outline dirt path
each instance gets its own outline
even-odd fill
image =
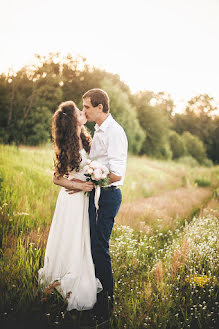
[[[164,229],[170,228],[174,229],[177,225],[178,221],[191,216],[201,208],[210,198],[212,194],[212,189],[196,187],[182,187],[174,190],[166,191],[156,196],[139,199],[129,203],[123,203],[116,219],[117,224],[128,225],[134,228],[142,230],[146,232],[155,224],[162,225]]]

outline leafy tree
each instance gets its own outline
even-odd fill
[[[45,143],[49,141],[50,139],[50,131],[52,115],[51,111],[48,108],[44,107],[38,107],[33,111],[32,110],[31,114],[25,122],[25,126],[23,128],[23,141],[21,141],[25,144],[32,145],[36,145]]]
[[[213,99],[206,94],[194,97],[189,101],[183,114],[176,114],[173,119],[173,129],[181,135],[184,131],[188,131],[192,134],[197,136],[204,144],[206,148],[207,156],[215,162],[217,162],[217,153],[214,134],[215,130],[219,126],[218,117],[216,114],[217,108]]]
[[[170,94],[163,92],[157,92],[159,93],[154,93],[154,95],[152,99],[150,101],[151,105],[153,105],[160,109],[162,111],[166,112],[169,118],[172,118],[173,111],[175,106],[174,102],[170,95]]]
[[[211,159],[212,157],[212,159],[215,163],[219,164],[219,117],[218,117],[216,125],[216,128],[213,130],[212,135],[213,142],[212,145],[212,149],[214,150],[214,154],[213,152]]]
[[[217,109],[216,105],[215,104],[214,99],[207,94],[201,94],[201,95],[193,97],[190,101],[189,99],[186,109],[186,113],[188,114],[190,113],[196,116],[197,117],[201,117],[206,116],[210,117]]]
[[[169,94],[165,92],[160,92],[156,93],[152,91],[141,91],[136,94],[137,95],[132,96],[132,100],[133,104],[137,106],[138,108],[142,105],[139,103],[143,103],[148,105],[153,106],[166,113],[169,119],[171,119],[175,105],[173,100]]]
[[[166,112],[156,106],[150,105],[150,100],[154,93],[146,91],[147,92],[141,92],[135,95],[135,103],[137,108],[138,118],[141,126],[146,133],[146,137],[143,143],[141,150],[141,154],[147,154],[154,157],[163,158],[168,158],[171,156],[169,147],[168,146],[168,141],[169,129],[170,123]]]
[[[172,157],[173,159],[177,159],[185,155],[186,154],[186,150],[182,137],[174,131],[171,131],[169,137],[169,142],[172,153]]]
[[[92,88],[108,88],[111,94],[112,111],[114,111],[115,117],[124,127],[128,136],[130,151],[137,153],[140,150],[145,134],[142,130],[137,119],[136,110],[130,101],[130,92],[129,88],[125,83],[121,81],[119,76],[94,67],[87,65],[85,58],[79,56],[75,57],[68,55],[61,58],[59,53],[54,54],[52,53],[47,56],[36,55],[36,64],[32,66],[26,66],[17,72],[12,72],[0,75],[0,141],[7,143],[25,143],[33,145],[47,141],[50,134],[50,126],[49,119],[62,101],[67,100],[74,100],[77,105],[81,106],[81,98],[84,92]],[[127,122],[127,114],[131,119]],[[117,105],[121,97],[121,104]],[[91,129],[94,124],[89,124]],[[104,85],[103,80],[108,82]]]
[[[73,99],[80,108],[82,104],[81,97],[90,88],[103,88],[108,92],[111,99],[111,110],[114,117],[124,128],[128,136],[130,152],[143,153],[162,158],[178,157],[177,152],[182,152],[182,146],[179,135],[169,135],[170,122],[172,122],[172,127],[177,133],[182,134],[187,131],[196,136],[204,143],[209,157],[215,162],[219,162],[218,137],[219,117],[215,115],[216,107],[212,98],[205,94],[195,97],[188,102],[185,113],[173,115],[174,104],[170,96],[164,92],[143,91],[133,95],[127,85],[121,81],[119,76],[88,65],[84,57],[68,55],[62,58],[59,53],[51,53],[47,56],[36,55],[36,64],[32,66],[26,66],[16,72],[10,71],[6,74],[0,74],[0,142],[7,143],[25,143],[33,145],[47,141],[50,135],[51,116],[62,101]],[[88,123],[89,127],[92,131],[94,124]]]
[[[8,125],[10,104],[8,95],[10,91],[10,86],[7,81],[5,77],[5,74],[1,74],[0,77],[0,142],[7,142],[8,138],[8,131],[7,133],[6,128]]]
[[[205,148],[203,143],[198,137],[193,135],[189,132],[184,132],[182,136],[187,152],[190,155],[197,160],[200,164],[204,162],[206,159],[206,153]]]
[[[3,118],[1,122],[1,130],[0,135],[3,142],[8,143],[14,142],[17,144],[24,143],[28,143],[29,138],[28,137],[33,135],[34,127],[37,123],[39,131],[39,124],[35,120],[38,116],[37,112],[40,107],[43,112],[50,110],[51,114],[56,109],[62,98],[62,92],[59,83],[59,67],[52,60],[51,56],[47,59],[42,59],[39,55],[38,58],[39,62],[38,66],[24,67],[17,72],[9,72],[7,75],[2,73],[0,81],[0,95],[4,92],[4,98],[0,96],[0,110],[3,115]],[[44,125],[43,120],[42,123],[41,132],[42,138],[35,138],[41,142],[48,139],[42,137],[50,135],[50,125]],[[42,131],[43,127],[46,131]]]
[[[162,158],[166,158],[165,154],[163,151],[167,143],[168,133],[168,128],[169,124],[166,115],[161,111],[155,107],[147,105],[146,106],[142,106],[142,108],[138,110],[138,115],[139,121],[147,136],[143,144],[141,149],[141,153],[147,154],[154,157]]]

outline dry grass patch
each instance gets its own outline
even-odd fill
[[[204,216],[211,215],[216,217],[219,218],[219,197],[216,199],[214,199],[210,200],[210,201],[207,205],[201,212],[200,216]]]
[[[33,244],[37,246],[38,247],[43,248],[43,247],[45,248],[47,241],[49,233],[50,227],[50,225],[45,226],[47,227],[43,227],[38,230],[31,230],[29,234],[27,235],[23,235],[22,238],[22,244],[26,244],[24,243],[27,242],[30,244]]]
[[[157,196],[141,199],[128,203],[122,205],[116,220],[117,223],[123,225],[128,225],[136,229],[139,229],[150,234],[151,226],[157,223],[160,227],[166,229],[170,228],[174,229],[177,225],[177,220],[189,217],[195,210],[199,208],[208,200],[212,193],[210,189],[190,187],[184,187],[165,192]]]

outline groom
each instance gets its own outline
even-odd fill
[[[106,318],[106,312],[108,305],[112,307],[113,303],[113,279],[110,255],[109,250],[109,241],[113,226],[115,217],[120,207],[122,199],[122,194],[120,188],[123,184],[126,168],[127,154],[128,144],[126,135],[122,127],[115,121],[110,113],[110,109],[109,98],[106,92],[100,89],[92,89],[83,94],[83,107],[88,121],[96,122],[94,134],[90,152],[90,158],[98,161],[107,167],[110,171],[109,178],[109,186],[105,188],[101,188],[101,193],[99,201],[99,208],[96,212],[94,201],[94,190],[90,193],[89,206],[90,229],[91,239],[91,248],[93,260],[95,265],[96,277],[100,279],[104,290],[98,295],[98,300],[96,308],[100,315]]]

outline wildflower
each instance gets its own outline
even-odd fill
[[[201,276],[196,276],[192,278],[186,278],[185,281],[188,282],[192,283],[194,282],[197,286],[204,287],[205,284],[209,283],[212,279],[212,278],[205,275]],[[198,292],[198,290],[194,290],[197,292]]]

